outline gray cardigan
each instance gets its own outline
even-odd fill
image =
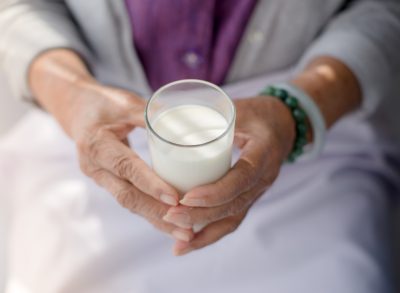
[[[373,109],[384,98],[390,96],[395,81],[393,77],[400,74],[400,0],[359,0],[354,1],[332,0],[259,0],[242,39],[227,78],[227,83],[245,79],[296,66],[300,70],[308,60],[318,55],[329,55],[338,58],[352,69],[361,83],[364,95],[364,108]],[[43,51],[60,47],[70,48],[80,53],[86,60],[95,76],[102,82],[129,89],[143,95],[147,95],[151,92],[140,62],[134,48],[129,18],[122,0],[0,0],[0,67],[5,73],[13,93],[16,97],[32,98],[27,82],[27,71],[32,60]]]

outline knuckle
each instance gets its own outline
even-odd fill
[[[227,190],[227,186],[226,182],[220,181],[215,182],[216,187],[213,191],[211,195],[204,196],[205,199],[207,203],[209,202],[213,204],[213,203],[218,204],[222,204],[227,202],[231,199],[233,190]],[[230,186],[232,185],[227,185]]]
[[[149,206],[147,212],[149,217],[153,219],[158,221],[162,221],[162,218],[166,215],[167,211],[160,207],[160,205],[155,204]]]
[[[79,155],[83,158],[84,157],[88,157],[86,158],[92,159],[98,156],[99,148],[100,144],[100,140],[99,140],[94,137],[86,137],[82,139],[80,139],[76,142]]]
[[[216,222],[222,219],[223,219],[227,218],[236,214],[231,206],[233,205],[229,205],[229,206],[221,208],[213,208],[210,210],[205,210],[200,213],[197,214],[192,220],[193,224],[208,224]]]
[[[239,182],[243,185],[246,186],[248,186],[252,184],[257,173],[256,170],[255,166],[252,165],[248,163],[248,164],[243,165],[246,166],[240,170]]]
[[[225,215],[225,218],[228,217],[234,216],[238,214],[242,209],[242,200],[240,199],[236,199],[234,202],[227,207]]]
[[[228,208],[227,210],[226,217],[236,216],[246,210],[246,209],[249,205],[249,200],[247,197],[243,196],[238,196],[234,201]]]
[[[168,210],[168,207],[165,207],[141,192],[134,190],[132,188],[121,191],[117,196],[117,200],[122,206],[139,215],[145,218],[150,222],[155,222],[164,223],[163,218],[166,214]]]
[[[139,159],[135,158],[134,157],[131,161],[129,173],[130,178],[134,181],[136,185],[141,186],[145,186],[147,182],[146,179],[143,168],[138,167],[137,163]],[[154,185],[157,183],[155,181],[151,183]]]
[[[212,223],[220,219],[225,217],[225,212],[224,210],[220,210],[217,212],[211,212],[213,213],[207,212],[200,216],[198,216],[196,220],[193,220],[194,223],[192,224],[207,224]]]
[[[117,184],[111,180],[110,181],[107,177],[107,173],[102,170],[103,169],[94,168],[91,170],[90,171],[88,176],[94,180],[97,184],[112,193],[116,188],[117,186]]]
[[[207,195],[203,196],[203,198],[207,206],[212,207],[220,206],[226,204],[230,202],[236,197],[237,193],[237,188],[233,186],[235,184],[229,183],[226,181],[221,180],[217,182],[216,182],[213,188],[209,190]]]
[[[91,178],[97,183],[101,185],[102,185],[101,183],[103,182],[104,176],[103,172],[102,172],[98,169],[96,170],[91,170],[90,175]]]
[[[172,230],[171,226],[160,221],[153,219],[147,219],[150,224],[152,224],[152,226],[162,232],[167,233],[165,234],[170,234]]]
[[[134,183],[135,185],[142,186],[145,182],[145,178],[143,172],[144,171],[137,167],[136,163],[137,163],[135,158],[126,156],[127,155],[121,155],[114,158],[112,167],[115,171],[118,176],[123,178],[128,179]]]
[[[233,214],[231,215],[236,215],[241,213],[248,207],[250,200],[248,197],[244,196],[239,196],[235,201],[233,207]]]
[[[139,203],[136,196],[134,196],[134,193],[129,189],[124,189],[115,194],[115,195],[117,202],[122,206],[128,209],[133,212],[137,212],[139,208]]]
[[[115,157],[112,168],[115,170],[116,174],[120,177],[122,177],[131,181],[136,185],[140,185],[144,180],[144,176],[142,170],[136,166],[136,160],[134,157],[130,157],[125,155],[122,155]]]
[[[129,176],[127,175],[130,174],[132,170],[131,163],[130,159],[124,155],[119,155],[115,157],[114,156],[112,167],[116,172],[118,176],[123,177]]]
[[[258,171],[256,167],[251,164],[247,162],[245,162],[238,166],[237,171],[238,172],[237,177],[237,182],[236,186],[246,187],[247,188],[252,187],[257,180],[258,176]]]

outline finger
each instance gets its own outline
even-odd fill
[[[263,194],[267,187],[261,182],[253,188],[237,197],[232,201],[224,205],[208,208],[200,207],[196,208],[180,205],[176,207],[171,207],[163,218],[163,220],[183,228],[197,227],[201,227],[228,217],[236,216],[246,210]]]
[[[243,146],[242,154],[239,160],[223,178],[216,182],[211,184],[198,187],[188,192],[180,202],[183,205],[195,207],[213,207],[223,205],[231,201],[241,194],[251,189],[259,180],[265,171],[266,167],[266,156],[268,152],[266,145],[249,139]]]
[[[140,215],[145,218],[159,230],[172,236],[177,240],[188,242],[194,238],[194,232],[190,229],[183,229],[178,227],[173,224],[161,220],[162,216],[165,214],[168,207],[162,204],[150,197],[144,194],[140,194],[140,192],[127,182],[120,179],[107,171],[102,170],[98,170],[94,178],[97,183],[107,189],[114,195],[119,203],[132,212]],[[139,200],[142,203],[138,203]]]
[[[163,232],[171,236],[177,241],[186,242],[190,242],[194,237],[195,236],[192,229],[183,229],[175,226],[175,225],[158,220],[152,220],[150,221],[149,221],[154,227]]]
[[[167,212],[170,206],[164,204],[145,194],[126,181],[119,178],[110,172],[106,170],[99,169],[94,173],[92,177],[96,182],[99,185],[105,188],[115,197],[119,204],[133,213],[137,214],[151,221],[161,221]]]
[[[144,193],[150,195],[156,199],[165,203],[166,204],[174,206],[178,204],[179,196],[178,192],[172,187],[159,178],[155,173],[135,152],[117,138],[115,134],[107,130],[103,130],[98,136],[95,142],[91,144],[89,151],[91,155],[92,161],[102,168],[106,169],[116,176],[127,180]]]
[[[224,219],[209,225],[196,235],[192,241],[188,242],[177,241],[173,248],[173,253],[177,256],[181,256],[190,252],[204,247],[212,244],[216,242],[225,236],[231,233],[237,229],[247,213],[243,213],[237,216]]]

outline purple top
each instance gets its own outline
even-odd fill
[[[257,0],[139,0],[125,0],[130,17],[132,27],[135,46],[150,84],[154,90],[167,83],[178,79],[193,78],[207,80],[220,85],[224,80],[234,56],[235,52]]]

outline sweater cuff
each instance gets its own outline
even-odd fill
[[[383,98],[387,93],[391,86],[390,81],[393,79],[388,62],[379,50],[370,40],[360,33],[348,32],[330,32],[319,39],[314,43],[301,60],[298,70],[303,70],[312,59],[321,56],[329,56],[337,59],[346,65],[354,74],[358,80],[363,94],[363,99],[361,109],[365,114],[370,114],[374,112]]]
[[[10,87],[12,95],[29,101],[33,101],[33,97],[29,85],[28,76],[30,66],[34,59],[44,52],[50,50],[58,48],[66,48],[76,51],[86,62],[90,63],[90,53],[78,35],[75,28],[65,23],[65,20],[52,13],[41,13],[40,18],[33,14],[24,17],[19,20],[18,18],[9,25],[1,37],[0,50],[2,58],[0,61],[1,68],[6,74],[7,81]]]

